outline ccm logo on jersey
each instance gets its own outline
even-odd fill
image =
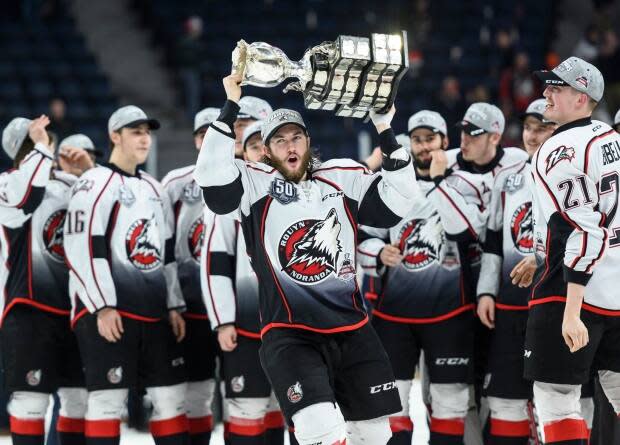
[[[575,158],[575,151],[573,147],[559,146],[550,152],[545,161],[546,163],[546,172],[547,174],[558,164],[563,161],[570,161]]]
[[[448,358],[437,358],[435,361],[435,365],[440,366],[455,366],[468,365],[469,361],[469,358],[457,357],[452,357]]]
[[[334,198],[344,196],[344,192],[340,191],[338,192],[330,193],[322,197],[322,201],[324,201],[330,198]]]
[[[370,394],[374,394],[385,391],[391,390],[396,388],[396,383],[397,382],[393,381],[392,382],[388,382],[380,385],[372,386],[370,388]]]

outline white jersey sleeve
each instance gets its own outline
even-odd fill
[[[208,231],[205,235],[205,240],[203,244],[201,258],[201,284],[204,301],[213,330],[222,325],[235,324],[237,308],[234,282],[235,268],[235,256],[237,249],[237,235],[238,225],[236,221],[229,216],[217,215],[208,209],[205,209],[204,220]]]
[[[21,226],[37,208],[43,199],[45,188],[49,182],[53,161],[52,156],[44,145],[37,143],[34,148],[24,159],[18,168],[4,173],[0,175],[0,224],[13,228]]]
[[[381,251],[385,245],[389,243],[389,229],[381,229],[365,226],[360,226],[358,234],[360,241],[357,248],[358,255],[357,259],[365,274],[375,277],[381,276],[385,269],[379,257]]]
[[[106,307],[116,307],[117,298],[108,257],[108,248],[105,235],[110,218],[117,201],[118,175],[108,168],[96,167],[83,174],[73,187],[64,226],[64,246],[66,258],[72,277],[72,286],[85,307],[92,313]]]

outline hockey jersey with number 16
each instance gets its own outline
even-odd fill
[[[605,123],[585,118],[561,126],[542,145],[534,156],[532,164],[535,184],[533,195],[536,231],[544,237],[545,268],[534,283],[531,305],[565,300],[568,282],[585,285],[584,309],[609,315],[620,315],[620,300],[615,289],[620,261],[620,217],[618,210],[620,183],[620,135]]]
[[[79,297],[77,314],[74,322],[87,311],[93,313],[107,307],[117,308],[121,315],[147,321],[156,321],[166,316],[169,309],[184,307],[176,272],[172,246],[173,216],[169,201],[160,184],[146,173],[138,171],[134,177],[112,164],[94,168],[86,172],[73,187],[64,227],[66,256],[70,271],[70,294]]]

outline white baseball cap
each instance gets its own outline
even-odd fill
[[[246,127],[245,127],[242,138],[242,146],[244,150],[247,142],[253,135],[262,133],[261,132],[264,121],[259,120],[254,122]]]
[[[101,151],[96,149],[92,140],[87,136],[83,134],[78,133],[67,137],[62,140],[59,145],[59,150],[66,146],[69,147],[74,147],[83,149],[96,155],[97,156],[102,156],[103,154]]]
[[[535,100],[529,104],[525,112],[520,116],[524,120],[527,116],[532,116],[539,120],[543,123],[547,124],[548,123],[553,123],[553,122],[544,118],[543,114],[546,108],[546,99],[541,98]]]
[[[485,133],[494,133],[503,134],[505,126],[505,118],[502,112],[497,106],[483,102],[472,103],[467,110],[462,121],[455,125],[471,136],[476,136]]]
[[[598,68],[582,59],[573,56],[565,60],[550,71],[547,70],[535,71],[534,75],[540,79],[544,85],[556,85],[560,86],[567,85],[581,92],[586,94],[595,101],[598,102],[602,99],[604,90],[604,80],[602,75]]]
[[[21,117],[16,117],[10,121],[3,131],[2,136],[2,145],[9,158],[14,159],[17,153],[28,136],[29,128],[32,120]]]
[[[247,119],[264,120],[273,111],[272,108],[268,102],[259,98],[251,96],[245,96],[240,99],[238,104],[240,108],[237,118],[242,119]]]
[[[160,124],[158,120],[152,118],[148,118],[145,112],[139,107],[133,105],[129,105],[117,109],[110,117],[108,123],[108,132],[111,133],[119,130],[125,127],[136,127],[144,123],[148,124],[150,129],[155,130],[160,129]]]
[[[198,132],[198,131],[216,121],[220,113],[220,108],[208,107],[196,113],[194,120],[194,133]]]
[[[300,113],[296,111],[288,109],[277,109],[269,114],[262,127],[261,135],[264,144],[267,145],[269,140],[279,128],[289,124],[294,124],[302,128],[307,134],[307,128]]]
[[[421,110],[410,117],[408,121],[408,130],[409,136],[416,128],[426,128],[436,133],[441,133],[445,136],[447,136],[447,126],[445,121],[439,113],[428,110]]]

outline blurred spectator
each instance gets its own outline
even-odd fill
[[[482,102],[491,102],[491,94],[487,86],[481,84],[477,85],[466,93],[466,99],[467,103]]]
[[[586,29],[584,34],[577,43],[572,53],[575,56],[591,62],[595,60],[598,56],[598,46],[600,39],[600,34],[598,28],[594,24],[590,24]]]
[[[454,125],[463,118],[465,111],[465,103],[462,96],[458,79],[452,76],[448,76],[443,79],[441,89],[432,109],[441,114],[446,121],[448,126],[448,132],[449,142],[451,147],[457,147],[460,143],[460,133]]]
[[[512,65],[514,57],[514,46],[517,39],[517,35],[516,31],[510,31],[505,29],[501,29],[496,33],[495,43],[495,47],[493,50],[493,55],[490,62],[491,73],[493,77],[498,77],[501,72]]]
[[[607,104],[607,108],[612,111],[618,109],[620,105],[620,43],[617,35],[614,31],[610,29],[603,34],[598,58],[595,64],[601,72],[605,81],[605,92],[604,97]]]
[[[534,82],[531,72],[528,55],[524,52],[519,52],[515,55],[513,67],[505,68],[501,75],[499,89],[499,96],[501,107],[505,114],[509,113],[512,114],[512,111],[524,112],[528,105],[535,99],[541,96],[541,93]]]
[[[432,26],[431,18],[429,12],[429,4],[428,0],[414,0],[412,7],[413,7],[413,14],[409,15],[410,26],[405,26],[405,28],[409,28],[410,32],[410,37],[416,45],[423,45],[426,41]]]
[[[177,62],[179,67],[179,72],[183,85],[184,99],[187,116],[191,120],[200,107],[202,96],[202,86],[201,65],[203,61],[207,60],[206,55],[206,44],[202,41],[203,27],[203,20],[197,16],[190,16],[185,23],[185,37],[179,41],[176,53]]]
[[[54,98],[50,101],[49,108],[49,115],[51,122],[48,128],[56,137],[56,141],[58,142],[68,136],[76,132],[74,124],[67,118],[66,107],[65,101],[61,98]]]

